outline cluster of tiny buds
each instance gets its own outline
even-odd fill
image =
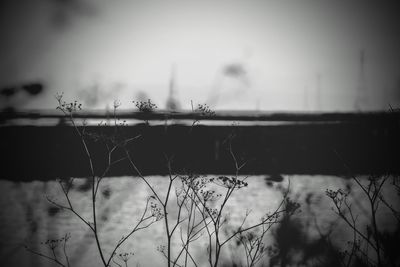
[[[74,111],[81,110],[82,108],[82,104],[77,102],[76,100],[73,102],[67,103],[65,102],[61,103],[60,107],[61,107],[62,110],[65,110],[71,113],[72,112],[76,112]]]
[[[157,251],[162,252],[160,253],[165,253],[166,249],[166,246],[164,245],[160,245],[157,247]]]
[[[326,195],[331,198],[333,199],[338,198],[342,196],[347,196],[347,193],[345,192],[341,189],[335,190],[327,189],[326,191]]]
[[[134,253],[132,252],[126,252],[124,253],[119,253],[118,256],[120,259],[126,263],[133,255],[134,257]]]
[[[62,100],[63,98],[63,93],[57,93],[55,96],[55,97],[59,104],[56,108],[57,109],[59,109],[64,112],[68,112],[71,113],[82,109],[82,104],[80,103],[76,100],[73,102],[68,103]]]
[[[198,104],[198,106],[196,110],[194,111],[199,113],[203,116],[214,116],[215,114],[215,112],[211,110],[209,106],[205,104]]]
[[[199,191],[202,197],[204,202],[210,201],[214,201],[218,199],[223,195],[219,194],[215,194],[217,193],[213,190],[201,190]]]
[[[247,187],[248,185],[248,183],[235,177],[219,176],[216,180],[216,181],[218,184],[228,188],[238,188]]]
[[[264,223],[269,223],[274,222],[280,217],[279,213],[273,213],[272,215],[268,213],[266,215],[261,218],[261,222]]]
[[[150,204],[151,211],[151,215],[158,221],[162,219],[164,215],[163,214],[161,209],[156,203],[152,202]]]
[[[132,101],[138,109],[141,112],[148,113],[152,112],[157,108],[156,104],[152,103],[150,99],[147,100],[149,101]]]
[[[218,215],[219,214],[218,209],[214,208],[211,208],[207,207],[205,208],[207,212],[206,215],[212,217],[213,219],[217,219]]]
[[[60,244],[68,241],[71,236],[70,233],[69,233],[64,236],[64,237],[57,239],[49,239],[44,242],[39,243],[42,245],[45,245],[49,247],[49,248],[53,250],[54,249]]]
[[[195,191],[198,191],[206,186],[210,181],[211,180],[204,176],[192,175],[187,175],[189,176],[184,176],[182,177],[182,181],[190,188]]]
[[[123,120],[122,122],[119,120],[118,119],[117,126],[128,126],[127,122],[125,121],[127,120]]]
[[[334,190],[327,189],[326,191],[326,195],[330,198],[332,199],[332,200],[338,208],[340,208],[343,202],[344,202],[348,195],[348,193],[344,192],[342,189]]]

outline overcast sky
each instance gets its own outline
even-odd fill
[[[400,106],[400,18],[400,9],[394,4],[369,1],[125,1],[70,0],[6,0],[1,3],[0,87],[39,81],[46,85],[44,95],[28,101],[22,93],[9,100],[0,99],[2,105],[14,104],[21,108],[55,108],[54,92],[63,91],[68,99],[81,99],[88,107],[103,108],[115,99],[120,99],[126,108],[132,107],[131,100],[148,97],[162,108],[166,103],[170,81],[173,76],[176,96],[183,108],[190,108],[190,99],[197,103],[207,103],[218,109],[305,110],[354,110],[357,99],[362,99],[361,110],[388,109],[388,104]],[[360,53],[363,49],[365,55],[364,80],[360,81]]]

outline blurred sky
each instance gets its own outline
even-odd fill
[[[0,88],[41,81],[46,87],[43,95],[27,100],[23,92],[8,99],[1,97],[0,106],[14,105],[20,108],[55,108],[54,93],[64,91],[67,98],[81,100],[90,108],[104,108],[107,104],[111,106],[114,99],[121,100],[125,108],[133,107],[131,100],[151,98],[160,108],[165,107],[172,77],[176,95],[181,107],[189,110],[191,99],[195,103],[209,103],[213,108],[222,109],[333,111],[387,109],[389,104],[400,107],[400,15],[400,8],[395,2],[361,1],[160,1],[38,0],[3,0],[0,5]],[[364,78],[360,80],[360,51],[364,51]],[[356,106],[357,98],[363,104]]]

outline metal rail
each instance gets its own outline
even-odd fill
[[[123,110],[118,110],[117,115],[119,119],[155,120],[155,121],[166,120],[199,120],[222,121],[262,121],[303,122],[370,122],[377,121],[381,122],[387,120],[400,120],[400,111],[382,112],[363,112],[356,113],[344,112],[336,113],[332,112],[328,113],[314,113],[300,112],[296,113],[288,112],[270,112],[238,111],[217,111],[215,115],[203,114],[199,112],[182,111],[176,112],[165,111],[147,112],[142,112]],[[0,111],[0,122],[22,119],[62,119],[66,117],[58,111],[40,110],[38,111]],[[112,113],[102,110],[92,110],[90,111],[75,112],[74,117],[78,119],[105,119],[114,117]]]

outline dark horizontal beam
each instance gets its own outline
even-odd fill
[[[239,173],[246,175],[259,174],[323,174],[334,175],[400,173],[399,155],[400,147],[400,139],[399,119],[360,123],[311,124],[294,124],[274,126],[213,126],[201,125],[193,127],[182,125],[163,125],[151,126],[141,124],[123,127],[124,137],[142,136],[130,145],[131,156],[144,175],[164,175],[168,173],[165,156],[173,157],[173,172],[193,172],[203,174],[235,174],[234,165],[227,146],[227,137],[233,136],[232,147],[238,161],[247,163]],[[89,175],[88,162],[74,127],[63,125],[46,127],[28,126],[0,126],[0,149],[2,156],[0,178],[16,180],[51,179],[71,176],[80,177]],[[107,155],[105,147],[101,142],[87,141],[94,156],[96,172],[100,172],[104,169]],[[109,176],[134,175],[126,161],[118,164],[111,169]],[[112,134],[114,127],[86,126],[86,132]],[[115,158],[122,157],[121,151],[114,154]]]
[[[200,120],[223,121],[248,121],[252,122],[261,121],[303,122],[370,122],[386,120],[400,119],[400,112],[396,111],[382,112],[338,113],[309,113],[305,112],[295,113],[285,112],[279,113],[273,112],[239,111],[217,111],[214,115],[204,114],[197,112],[182,111],[172,112],[166,111],[146,112],[142,112],[122,110],[117,110],[117,117],[120,119],[155,120]],[[39,111],[4,111],[0,112],[0,122],[3,121],[23,119],[62,119],[66,117],[60,112],[45,110]],[[105,119],[114,117],[113,113],[104,111],[94,110],[89,111],[82,111],[74,113],[74,117],[80,119]]]

